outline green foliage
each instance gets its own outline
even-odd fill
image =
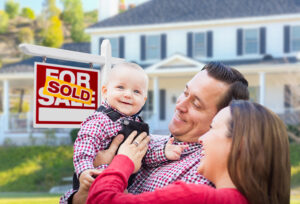
[[[290,144],[290,155],[292,168],[291,173],[292,177],[291,178],[291,186],[294,187],[300,187],[300,145],[295,143],[291,143],[293,144]]]
[[[84,18],[85,22],[90,23],[88,24],[93,24],[97,22],[98,20],[98,11],[96,10],[92,10],[94,11],[85,12],[84,14]]]
[[[54,16],[50,19],[50,23],[49,27],[43,30],[41,35],[43,39],[42,41],[42,45],[52,47],[59,47],[62,45],[64,38],[62,28],[62,23],[60,19],[56,16]]]
[[[35,19],[35,15],[33,10],[30,8],[26,7],[24,8],[23,8],[21,12],[21,16],[25,17],[26,18],[33,20]]]
[[[72,143],[74,143],[77,137],[78,133],[78,131],[81,129],[73,129],[70,131],[70,135]]]
[[[16,192],[21,191],[25,192],[40,191],[49,191],[51,187],[62,184],[62,178],[68,176],[72,176],[73,168],[72,160],[73,150],[72,146],[62,146],[58,147],[48,146],[27,146],[25,147],[0,147],[0,192]]]
[[[55,16],[59,16],[61,12],[56,6],[56,0],[44,0],[43,7],[44,5],[44,14],[45,14],[47,19],[50,19]]]
[[[10,108],[10,112],[13,113],[18,113],[19,111],[20,102],[19,100],[17,101],[13,101],[12,103],[12,107]],[[27,101],[23,101],[22,104],[22,112],[29,112],[30,106],[29,102]]]
[[[89,40],[89,36],[84,33],[84,15],[81,0],[61,0],[64,6],[63,14],[63,18],[64,22],[70,25],[71,25],[71,37],[74,42],[84,42]]]
[[[5,4],[5,10],[11,20],[12,19],[14,18],[18,15],[19,11],[19,3],[15,2],[13,1],[15,0],[7,0]]]
[[[5,11],[1,10],[0,11],[0,33],[5,33],[7,30],[9,21],[9,17],[7,13]]]
[[[34,32],[28,27],[27,27],[20,29],[20,30],[18,34],[18,41],[21,43],[33,43],[34,41]]]

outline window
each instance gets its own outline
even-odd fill
[[[202,57],[206,56],[206,44],[205,33],[195,33],[194,38],[194,56],[197,57]]]
[[[291,45],[292,51],[300,51],[300,26],[294,26],[296,27],[292,27],[291,32]]]
[[[160,59],[161,55],[160,46],[161,48],[160,39],[160,35],[153,35],[151,36],[147,36],[146,39],[146,59],[149,60],[156,59]]]
[[[244,32],[244,53],[247,54],[258,54],[259,49],[259,34],[258,29],[245,29]]]
[[[110,40],[112,52],[112,57],[119,57],[119,38],[107,38]]]

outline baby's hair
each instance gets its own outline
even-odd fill
[[[129,62],[124,62],[116,64],[115,64],[109,72],[104,84],[107,84],[109,80],[111,72],[116,70],[117,69],[127,68],[130,69],[134,69],[143,73],[144,74],[147,81],[147,85],[149,80],[147,75],[145,71],[142,67],[137,64]]]

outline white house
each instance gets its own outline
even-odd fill
[[[220,61],[225,64],[236,68],[244,74],[248,80],[251,99],[265,105],[280,115],[286,122],[293,123],[299,122],[298,110],[300,106],[300,65],[297,55],[300,50],[300,1],[296,0],[192,0],[151,0],[120,14],[115,13],[116,9],[111,7],[117,7],[118,3],[114,0],[114,4],[108,5],[106,0],[100,0],[99,13],[100,21],[85,30],[91,35],[90,52],[94,54],[100,54],[100,45],[103,39],[109,39],[112,46],[112,56],[126,59],[137,63],[144,67],[150,78],[150,88],[147,103],[143,112],[144,117],[150,124],[151,133],[168,133],[168,124],[173,114],[177,98],[189,80],[209,61]],[[24,66],[17,65],[4,67],[0,72],[0,90],[1,98],[0,102],[2,123],[0,121],[0,144],[7,138],[19,138],[23,136],[29,136],[31,132],[36,132],[31,127],[33,76],[33,59]],[[20,112],[16,117],[7,110],[7,103],[11,104],[20,99],[28,101],[29,108]],[[3,130],[3,123],[10,123],[8,130]],[[102,9],[106,10],[106,16],[100,15]]]
[[[300,82],[300,65],[296,54],[300,51],[300,1],[292,0],[274,0],[270,1],[264,0],[225,0],[221,1],[215,0],[151,0],[125,12],[100,21],[85,30],[91,35],[91,52],[95,54],[99,53],[99,45],[103,39],[110,39],[112,46],[113,56],[124,58],[129,61],[133,61],[143,66],[150,77],[150,84],[149,99],[144,114],[149,122],[152,131],[167,133],[167,125],[173,114],[176,99],[189,79],[202,68],[204,64],[210,61],[219,61],[236,68],[244,74],[249,82],[249,89],[253,100],[265,105],[280,115],[288,122],[299,122],[298,116],[294,111],[298,109],[300,104],[300,92],[298,91]]]

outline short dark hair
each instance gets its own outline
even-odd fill
[[[202,70],[206,70],[209,76],[210,76],[217,80],[221,81],[230,85],[228,91],[222,95],[217,105],[217,109],[220,110],[225,107],[228,106],[231,101],[235,99],[236,100],[249,100],[248,82],[241,73],[237,70],[231,67],[225,65],[219,62],[210,62],[203,67]]]

